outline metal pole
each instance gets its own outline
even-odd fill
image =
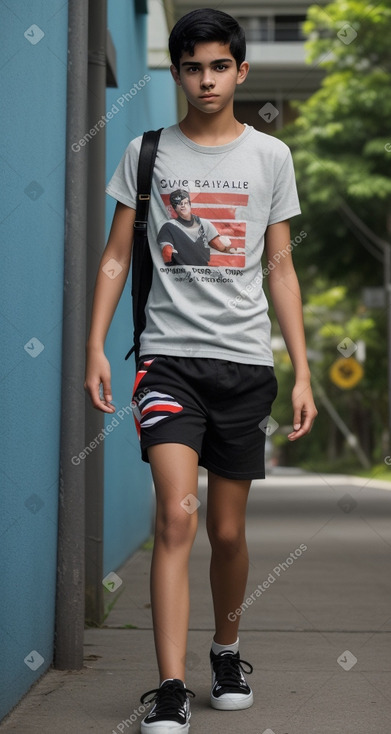
[[[58,535],[57,580],[54,667],[58,669],[80,669],[83,665],[84,603],[84,515],[84,463],[71,460],[84,449],[85,431],[85,399],[83,387],[85,352],[86,238],[87,214],[87,150],[81,146],[77,152],[71,146],[84,137],[87,131],[87,59],[88,37],[88,0],[68,0],[68,42],[65,219],[63,321],[62,355],[61,430]]]
[[[355,434],[353,434],[340,416],[327,396],[324,390],[316,379],[312,376],[312,381],[314,385],[314,389],[315,393],[324,406],[325,408],[336,425],[345,437],[349,446],[355,451],[360,462],[364,468],[370,468],[371,464],[362,448],[361,447]]]
[[[100,442],[86,462],[85,472],[86,502],[86,557],[85,576],[86,584],[85,605],[85,615],[87,623],[99,626],[103,623],[104,617],[103,590],[103,515],[104,493],[104,445]],[[87,260],[87,325],[90,324],[93,288],[100,260],[105,244],[105,127],[88,142],[88,213],[87,236],[88,241]],[[92,129],[106,112],[106,57],[107,5],[106,0],[89,0],[88,76],[88,129]],[[104,415],[93,408],[90,399],[86,397],[86,445],[101,432],[104,422]]]

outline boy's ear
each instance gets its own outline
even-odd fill
[[[245,80],[248,74],[249,70],[249,64],[247,61],[243,61],[238,70],[237,80],[237,84],[242,84]]]
[[[178,86],[181,86],[181,83],[179,74],[177,68],[172,64],[171,63],[170,70],[170,71],[175,82]]]

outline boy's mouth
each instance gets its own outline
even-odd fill
[[[218,95],[214,94],[207,94],[203,95],[200,95],[200,98],[203,99],[210,99],[217,98]]]

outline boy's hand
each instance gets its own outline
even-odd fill
[[[311,387],[308,381],[297,381],[292,392],[292,401],[294,414],[293,417],[293,431],[288,436],[289,441],[294,441],[310,432],[315,418],[318,413],[313,399]]]
[[[90,348],[87,347],[86,354],[86,373],[84,385],[84,389],[89,393],[92,403],[95,408],[107,413],[111,413],[115,412],[115,406],[111,404],[112,399],[111,388],[111,373],[110,364],[102,349]],[[103,387],[103,398],[100,394],[100,387],[101,383]]]
[[[230,247],[231,243],[231,241],[229,237],[227,236],[220,236],[220,242],[226,247]]]

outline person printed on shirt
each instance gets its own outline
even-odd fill
[[[232,252],[230,239],[226,236],[220,236],[214,225],[209,221],[193,214],[191,210],[190,192],[183,189],[178,189],[170,193],[170,203],[178,217],[165,223],[161,228],[158,234],[158,243],[161,248],[164,263],[169,266],[178,265],[188,265],[199,266],[208,265],[210,258],[210,247],[222,252]]]

